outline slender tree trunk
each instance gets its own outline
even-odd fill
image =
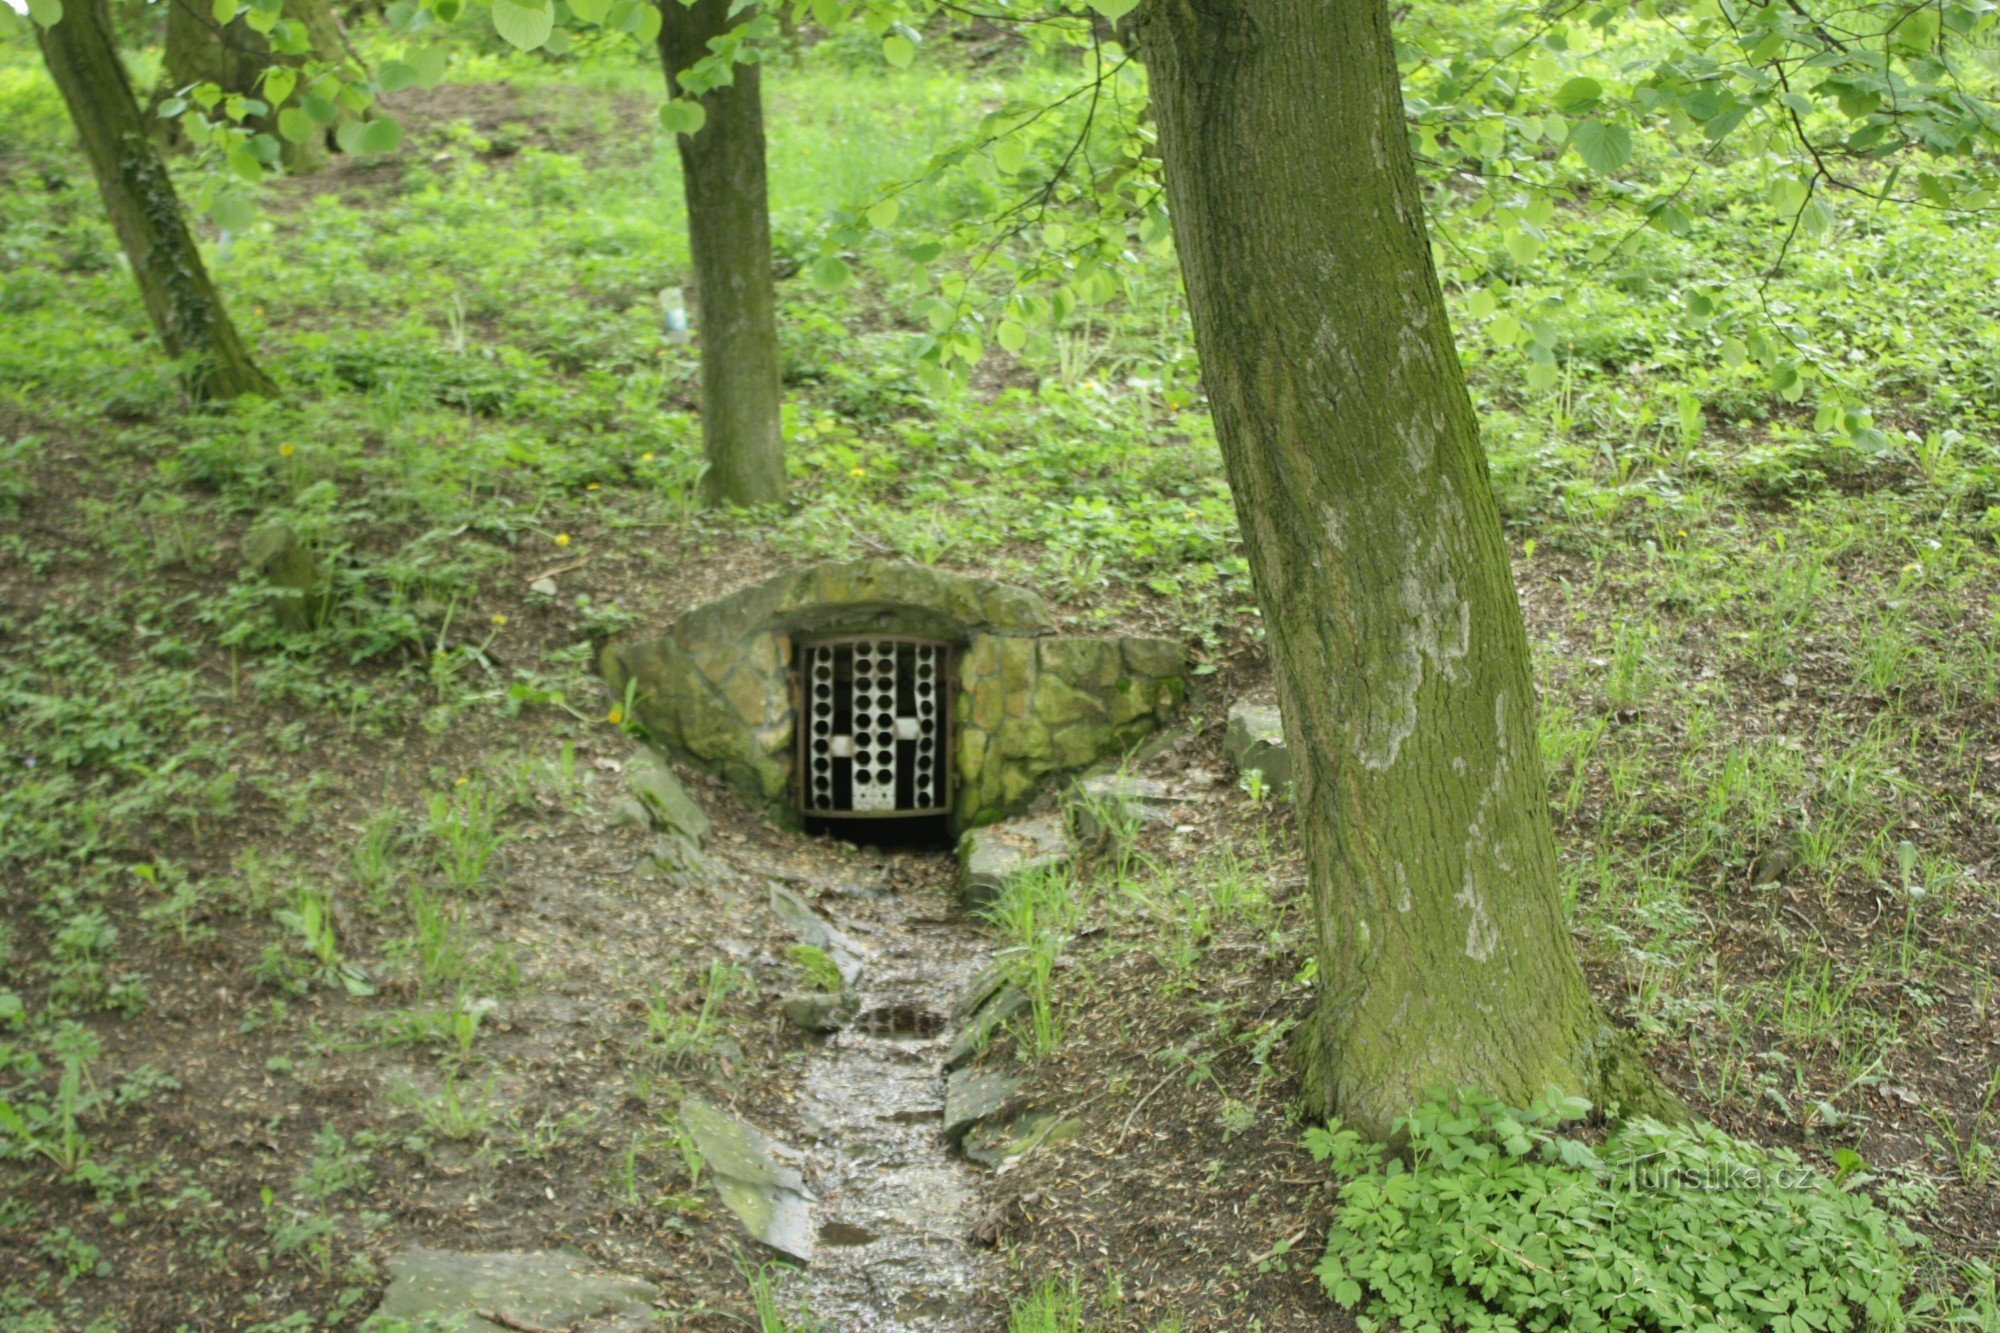
[[[188,387],[197,396],[233,397],[245,393],[274,394],[273,384],[253,365],[206,271],[174,190],[95,4],[68,4],[59,23],[36,29],[45,60],[68,109],[139,288],[152,326],[171,358],[189,358]]]
[[[780,502],[786,495],[780,418],[781,399],[759,66],[736,65],[733,83],[699,97],[707,118],[699,133],[678,135],[697,297],[701,358],[701,413],[707,469],[705,485],[711,501],[747,506]],[[670,90],[683,97],[677,76],[707,54],[709,42],[752,13],[746,10],[732,21],[729,0],[699,0],[689,8],[676,0],[660,0],[663,20],[659,41]]]
[[[1632,1110],[1671,1113],[1672,1104],[1588,997],[1561,909],[1526,636],[1474,419],[1430,254],[1384,0],[1152,0],[1140,18],[1177,241],[1206,385],[1265,622],[1289,741],[1299,758],[1298,809],[1317,915],[1320,994],[1301,1056],[1308,1099],[1363,1131],[1387,1138],[1394,1118],[1435,1089],[1477,1085],[1518,1105],[1550,1086]]]
[[[239,17],[224,26],[215,23],[209,0],[168,0],[162,83],[169,92],[210,81],[227,93],[258,95],[262,72],[275,63],[301,67],[308,58],[335,63],[344,57],[345,47],[338,22],[326,0],[284,0],[283,15],[304,27],[311,42],[310,56],[287,56],[274,53],[267,39]],[[281,138],[285,168],[298,175],[324,167],[328,154],[324,135],[316,134],[301,144]],[[270,115],[255,119],[256,127],[276,135],[276,107]]]

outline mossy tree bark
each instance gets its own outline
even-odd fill
[[[175,190],[95,4],[69,4],[59,22],[36,30],[44,58],[66,106],[140,290],[148,317],[169,357],[188,360],[187,386],[197,397],[232,397],[246,393],[274,394],[274,387],[252,362],[204,266]]]
[[[345,45],[338,22],[327,0],[284,0],[283,16],[300,25],[308,35],[311,52],[303,57],[275,53],[268,40],[240,17],[218,26],[208,0],[168,0],[162,81],[169,92],[211,81],[227,93],[257,96],[262,72],[274,64],[303,65],[307,59],[340,61]],[[329,153],[323,134],[317,134],[298,144],[280,137],[285,167],[295,173],[308,173],[325,165]],[[274,114],[256,119],[258,129],[277,135]]]
[[[707,118],[698,133],[678,135],[697,299],[701,357],[701,413],[707,472],[704,486],[711,501],[747,506],[780,502],[786,489],[780,418],[781,395],[759,67],[753,63],[735,66],[733,82],[698,96]],[[745,10],[732,20],[729,0],[701,0],[689,7],[675,0],[660,0],[663,20],[659,41],[670,90],[685,97],[678,76],[709,53],[709,42],[755,11]]]
[[[1430,255],[1384,0],[1151,0],[1140,21],[1179,252],[1208,393],[1264,618],[1289,741],[1298,757],[1296,798],[1317,915],[1320,992],[1301,1056],[1309,1101],[1379,1138],[1430,1090],[1476,1085],[1519,1105],[1550,1085],[1634,1110],[1672,1114],[1672,1104],[1588,996],[1561,909],[1526,637],[1477,430]]]

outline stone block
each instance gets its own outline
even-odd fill
[[[780,1003],[780,1012],[788,1022],[806,1032],[820,1034],[836,1031],[851,1022],[858,1009],[858,997],[850,989],[837,992],[816,991],[800,992],[786,996]]]
[[[797,1153],[769,1138],[741,1118],[692,1096],[681,1103],[680,1120],[700,1151],[718,1194],[754,1239],[802,1262],[812,1261],[815,1237],[811,1214],[812,1197],[795,1165]]]
[[[654,755],[641,753],[628,763],[625,777],[629,792],[642,808],[648,821],[659,831],[680,837],[698,846],[708,837],[712,827],[708,816],[663,761]]]
[[[1122,653],[1126,667],[1136,674],[1157,679],[1183,677],[1186,671],[1186,650],[1183,645],[1168,639],[1144,636],[1130,636],[1121,641]]]
[[[1103,720],[1107,715],[1107,707],[1104,701],[1093,694],[1052,673],[1045,673],[1036,682],[1032,711],[1034,716],[1052,729],[1068,723]]]
[[[1003,1070],[968,1069],[955,1071],[947,1078],[944,1132],[949,1140],[956,1142],[981,1120],[997,1115],[1006,1110],[1025,1081],[1024,1076]]]
[[[1147,824],[1172,821],[1174,800],[1163,782],[1122,774],[1101,774],[1088,777],[1076,784],[1073,789],[1079,833],[1086,839],[1128,836]]]
[[[994,900],[1010,880],[1029,873],[1044,873],[1065,866],[1074,855],[1064,822],[1053,815],[1034,818],[1016,819],[967,832],[957,844],[960,867],[959,895],[967,905],[977,906]]]
[[[246,568],[262,576],[275,590],[271,608],[280,627],[293,632],[304,632],[319,627],[330,609],[330,582],[328,573],[307,544],[288,525],[273,523],[258,527],[247,536],[243,544],[243,555]]]
[[[575,1327],[588,1319],[594,1328],[638,1329],[650,1327],[659,1289],[640,1279],[606,1272],[583,1256],[559,1253],[476,1253],[436,1250],[418,1245],[388,1260],[389,1283],[374,1314],[383,1321],[404,1321],[415,1327],[449,1327],[475,1333],[501,1333],[508,1327]],[[505,1316],[510,1322],[503,1326],[480,1316],[482,1311]]]
[[[1239,701],[1230,708],[1223,744],[1225,756],[1239,773],[1258,772],[1269,788],[1280,793],[1294,780],[1292,756],[1285,738],[1280,711],[1276,707],[1255,705]]]

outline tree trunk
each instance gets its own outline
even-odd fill
[[[1550,1086],[1634,1111],[1673,1113],[1673,1105],[1589,998],[1563,918],[1526,637],[1480,442],[1430,254],[1384,0],[1154,0],[1140,19],[1175,231],[1209,398],[1265,623],[1290,746],[1298,756],[1297,806],[1318,922],[1319,1000],[1300,1055],[1308,1101],[1379,1138],[1428,1091],[1476,1085],[1518,1106]]]
[[[786,495],[780,417],[781,400],[759,67],[742,63],[734,68],[734,82],[698,97],[707,117],[700,132],[678,135],[697,299],[701,357],[701,414],[707,471],[705,485],[710,501],[746,506],[777,503]],[[708,42],[754,11],[730,19],[730,0],[699,0],[690,8],[675,0],[660,0],[663,20],[659,41],[671,93],[683,97],[678,76],[708,53]]]
[[[265,37],[239,17],[224,25],[215,24],[209,0],[167,0],[167,20],[162,82],[169,92],[210,81],[227,93],[257,96],[263,71],[274,64],[302,66],[308,58],[335,63],[344,57],[344,40],[328,0],[284,0],[283,16],[303,26],[311,43],[310,57],[276,55]],[[324,135],[316,134],[301,144],[279,137],[286,169],[298,175],[324,167],[328,154]],[[255,127],[277,136],[275,107],[270,115],[254,118]]]
[[[44,58],[64,100],[139,288],[151,323],[170,358],[188,359],[187,386],[198,397],[232,397],[245,393],[275,394],[274,386],[251,361],[205,269],[170,178],[149,134],[137,102],[94,3],[71,3],[55,26],[36,28]]]

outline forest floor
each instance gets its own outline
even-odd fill
[[[1002,935],[951,905],[948,852],[863,848],[775,829],[715,780],[681,773],[716,824],[707,878],[663,877],[616,806],[638,748],[590,668],[599,647],[801,560],[874,553],[1034,586],[1070,628],[1174,634],[1195,650],[1196,685],[1177,731],[1139,767],[1184,797],[1185,816],[1086,860],[1078,931],[1055,976],[1055,1040],[1001,1049],[1080,1130],[999,1173],[974,1171],[957,1249],[977,1284],[935,1327],[1343,1328],[1312,1272],[1331,1210],[1332,1179],[1303,1152],[1285,1039],[1310,1006],[1312,927],[1289,802],[1237,783],[1219,754],[1227,707],[1272,689],[1205,412],[1152,371],[1190,361],[1170,271],[955,401],[931,403],[911,386],[895,277],[834,293],[782,284],[795,502],[776,516],[701,513],[690,354],[657,336],[655,290],[682,266],[671,158],[622,76],[580,89],[529,77],[408,95],[405,147],[274,191],[266,229],[238,239],[220,277],[289,402],[190,411],[151,352],[84,171],[30,77],[0,83],[0,305],[0,1093],[27,1126],[0,1155],[0,1329],[306,1328],[360,1323],[404,1248],[567,1249],[659,1285],[668,1327],[810,1327],[812,1287],[774,1268],[690,1173],[677,1106],[699,1092],[792,1142],[825,1137],[805,1108],[832,1049],[777,1015],[795,970],[763,894],[777,878],[863,941],[936,939],[968,966]],[[1872,1194],[1922,1236],[1918,1275],[1977,1323],[2000,1315],[2000,579],[1991,452],[1933,443],[1954,412],[1986,420],[1983,382],[1954,404],[1905,402],[1910,440],[1878,459],[1812,437],[1791,408],[1714,410],[1700,447],[1622,414],[1672,369],[1624,346],[1555,404],[1523,396],[1492,361],[1475,369],[1532,639],[1569,916],[1592,989],[1684,1101],[1728,1131],[1832,1169],[1837,1149],[1860,1154]],[[861,168],[821,164],[844,142],[885,171],[915,163],[969,94],[950,73],[911,89],[812,65],[772,76],[779,249],[802,254],[817,212],[858,192]],[[301,530],[336,570],[335,610],[314,632],[285,634],[237,552],[250,529],[277,519]],[[1975,312],[1936,333],[1976,348],[1987,335]],[[1971,267],[1993,238],[1951,235]]]

